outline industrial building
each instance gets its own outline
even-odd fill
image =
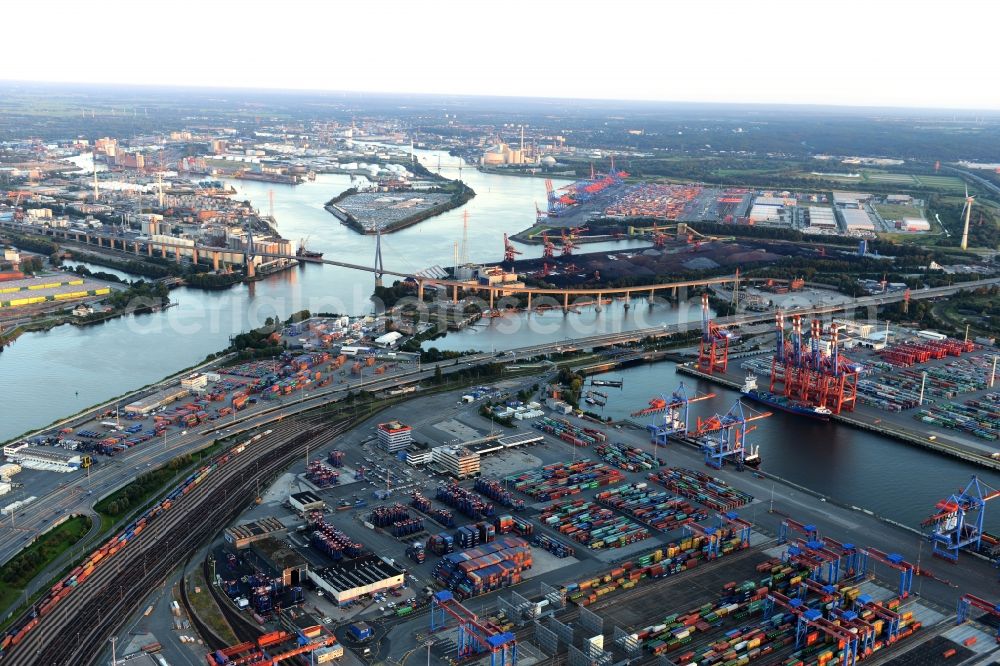
[[[190,394],[189,390],[178,384],[126,405],[123,409],[126,413],[146,416],[161,407],[188,396]]]
[[[825,207],[809,206],[808,209],[809,223],[809,227],[823,229],[836,229],[837,224],[833,209]]]
[[[341,606],[364,595],[368,595],[402,586],[404,582],[404,573],[394,565],[375,555],[366,555],[347,562],[338,563],[319,571],[309,569],[308,576],[323,593]]]
[[[930,226],[929,221],[923,218],[905,217],[901,221],[900,226],[902,230],[910,232],[925,232],[930,230]]]
[[[378,347],[389,348],[393,347],[404,337],[399,331],[391,331],[373,340],[373,344]]]
[[[261,574],[270,578],[280,578],[284,587],[293,587],[302,585],[308,571],[308,562],[286,542],[271,537],[267,537],[251,544],[246,554],[246,559],[251,566]]]
[[[85,461],[89,463],[89,457],[65,449],[45,446],[30,446],[26,444],[11,448],[6,446],[4,452],[8,459],[26,468],[46,471],[67,472],[75,471],[84,466]]]
[[[311,491],[305,491],[294,493],[289,496],[289,502],[292,508],[301,514],[315,510],[321,511],[325,509],[326,505],[325,501]]]
[[[434,464],[450,475],[457,479],[469,478],[480,475],[480,454],[465,446],[440,446],[432,449],[432,460]]]
[[[841,207],[838,211],[844,224],[844,229],[849,232],[852,231],[874,231],[874,225],[867,212],[861,208],[853,208]]]
[[[431,450],[406,450],[406,463],[415,467],[431,463],[433,455]]]
[[[227,528],[224,532],[224,539],[238,549],[248,548],[252,543],[268,538],[274,538],[285,535],[288,527],[275,517],[268,517],[259,520]]]
[[[378,424],[377,428],[378,442],[379,447],[391,454],[396,453],[409,447],[412,442],[412,428],[403,424],[398,421],[392,421],[384,423]]]
[[[206,375],[199,373],[195,373],[181,379],[180,384],[181,387],[192,392],[201,392],[208,386],[208,378]]]

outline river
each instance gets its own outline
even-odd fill
[[[227,346],[231,336],[262,324],[270,315],[284,318],[299,310],[361,314],[372,310],[373,274],[325,265],[307,265],[220,292],[180,288],[170,292],[175,305],[161,313],[120,318],[85,328],[63,325],[47,332],[25,334],[0,355],[0,370],[4,377],[18,377],[18,390],[6,393],[0,428],[0,442],[203,361],[207,355]],[[534,223],[534,202],[545,203],[545,187],[541,179],[482,174],[473,168],[463,168],[462,176],[478,195],[465,206],[383,237],[383,261],[387,269],[414,271],[436,265],[452,265],[455,241],[461,241],[464,211],[469,211],[469,260],[481,262],[502,258],[504,232],[514,233]],[[297,186],[234,180],[229,182],[258,208],[267,211],[270,190],[274,192],[274,214],[282,235],[295,241],[308,237],[308,247],[325,252],[327,257],[360,263],[373,263],[376,238],[351,231],[323,208],[323,203],[352,185],[347,175],[325,174]],[[440,347],[457,348],[522,345],[532,340],[559,340],[581,334],[673,322],[689,314],[666,305],[626,314],[619,303],[596,315],[592,310],[581,310],[581,314],[534,316],[529,327],[525,318],[513,316],[493,325],[507,332],[506,342],[498,342],[477,328],[433,343]],[[417,150],[418,157],[431,168],[436,168],[440,155],[443,175],[457,177],[459,160],[444,153]],[[643,245],[636,241],[619,241],[586,246],[595,250]],[[89,172],[93,163],[87,154],[71,160]],[[525,256],[539,256],[540,246],[523,246]],[[517,322],[516,334],[507,329]]]

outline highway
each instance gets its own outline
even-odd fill
[[[378,390],[393,388],[431,377],[439,365],[444,373],[492,362],[513,363],[552,353],[591,349],[597,347],[637,342],[647,338],[664,337],[699,327],[698,321],[576,338],[554,347],[551,342],[523,347],[500,353],[476,353],[457,360],[449,360],[394,372],[378,380],[355,381],[320,391],[313,391],[275,406],[262,403],[243,412],[229,422],[169,435],[165,440],[156,439],[113,458],[104,459],[86,476],[81,475],[53,489],[2,522],[0,529],[0,562],[6,562],[61,516],[77,513],[89,513],[94,502],[126,484],[141,472],[162,464],[179,455],[208,446],[218,437],[261,426],[342,398],[350,391],[359,389]],[[903,291],[860,297],[846,303],[788,309],[785,314],[830,315],[859,307],[878,306],[903,300]],[[1000,283],[1000,277],[911,292],[911,300],[948,296],[960,290]],[[741,314],[716,320],[722,326],[762,324],[773,321],[773,312]],[[91,417],[86,415],[74,420],[84,421]]]

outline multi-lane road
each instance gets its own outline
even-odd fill
[[[205,447],[217,438],[239,431],[258,427],[342,398],[350,391],[359,389],[372,390],[389,389],[431,377],[439,365],[444,373],[492,362],[513,363],[552,353],[592,349],[597,347],[638,342],[644,339],[668,336],[698,326],[697,321],[572,338],[556,346],[551,341],[495,353],[476,353],[461,358],[402,369],[377,380],[356,381],[319,391],[312,391],[278,405],[262,403],[242,413],[232,421],[191,429],[184,434],[174,433],[164,441],[156,439],[111,459],[104,459],[86,475],[80,474],[43,494],[21,510],[3,520],[0,526],[0,562],[7,561],[62,516],[74,513],[89,513],[94,502],[130,481],[141,472],[162,464],[182,453]],[[902,291],[863,297],[842,303],[787,309],[786,314],[830,315],[865,307],[875,307],[903,300]],[[944,297],[965,289],[1000,284],[1000,277],[955,285],[914,291],[909,295],[912,300]],[[748,313],[718,319],[717,323],[727,326],[760,324],[773,320],[773,313]],[[83,415],[79,421],[89,420],[93,415]],[[31,489],[26,489],[24,494],[31,495]]]

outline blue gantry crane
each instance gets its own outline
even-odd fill
[[[672,435],[683,436],[688,433],[690,403],[717,397],[715,393],[711,393],[700,395],[689,394],[687,387],[682,381],[669,397],[663,396],[650,400],[649,406],[632,414],[632,416],[653,416],[653,421],[646,426],[650,433],[651,443],[660,446],[665,446]],[[663,413],[662,422],[655,418]]]
[[[1000,496],[1000,491],[989,487],[974,474],[965,488],[938,502],[936,506],[936,513],[921,523],[930,529],[928,537],[933,544],[933,555],[957,563],[959,552],[963,548],[970,547],[974,550],[979,550],[982,544],[983,528],[986,503]]]
[[[993,603],[971,594],[964,594],[958,602],[956,624],[960,625],[968,620],[970,611],[974,608],[983,611],[991,616],[995,619],[1000,619],[1000,604]],[[996,637],[996,642],[1000,644],[1000,623],[998,626]]]
[[[721,469],[727,459],[732,460],[740,471],[747,462],[759,461],[758,449],[748,447],[747,435],[757,428],[749,423],[771,416],[771,412],[756,413],[748,417],[743,402],[738,399],[726,414],[713,416],[706,420],[698,419],[695,435],[701,438],[701,445],[705,455],[705,464],[716,469]]]
[[[505,631],[492,623],[481,619],[474,613],[465,607],[448,591],[442,591],[435,594],[432,599],[430,619],[430,631],[434,632],[446,629],[449,616],[457,621],[457,635],[458,659],[463,659],[486,653],[490,653],[490,666],[516,666],[517,653],[516,638],[513,633]]]

